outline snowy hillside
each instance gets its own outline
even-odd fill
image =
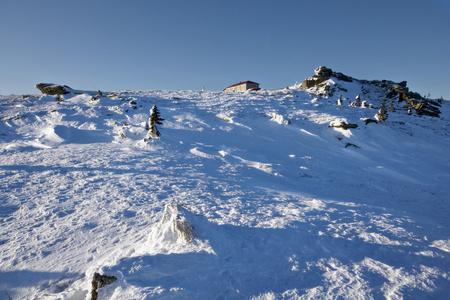
[[[115,276],[118,280],[98,289],[100,299],[446,299],[450,291],[450,156],[450,104],[443,101],[440,117],[409,115],[403,103],[394,102],[396,112],[389,111],[387,122],[370,123],[384,99],[379,87],[335,79],[327,82],[340,88],[330,97],[321,97],[326,86],[303,91],[297,86],[285,90],[236,93],[181,91],[123,91],[106,94],[96,101],[89,94],[66,94],[58,105],[54,96],[0,96],[0,153],[0,299],[91,299],[91,283],[94,273]],[[149,112],[155,104],[165,120],[158,127],[162,137],[144,142]],[[344,101],[353,101],[358,93],[371,107],[365,108],[348,106]],[[186,231],[193,228],[193,236],[176,231],[180,224],[187,224]],[[335,105],[340,94],[345,105]],[[349,123],[351,128],[331,127]]]

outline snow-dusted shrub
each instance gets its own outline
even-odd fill
[[[59,104],[64,101],[63,98],[60,94],[57,94],[55,97],[55,101]]]
[[[394,106],[394,102],[392,101],[389,107],[389,111],[395,112],[396,110]]]
[[[91,101],[100,100],[103,96],[103,94],[99,89],[94,97],[93,95],[90,100]]]

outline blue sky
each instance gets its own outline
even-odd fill
[[[292,85],[312,75],[315,68],[322,65],[359,79],[386,79],[396,81],[406,80],[411,90],[436,97],[450,98],[450,1],[446,0],[340,0],[295,1],[235,0],[208,1],[164,0],[96,1],[0,0],[0,95],[39,93],[34,87],[35,83],[46,82],[65,84],[77,89],[110,91],[115,90],[201,90],[204,85],[207,90],[220,90],[239,81],[250,80],[259,82],[264,89],[276,89]]]

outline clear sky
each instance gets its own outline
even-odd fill
[[[65,84],[77,89],[110,91],[115,90],[201,90],[203,86],[208,90],[220,90],[239,81],[250,80],[259,82],[264,89],[275,89],[293,85],[312,75],[315,68],[323,65],[350,76],[362,79],[386,79],[396,81],[406,80],[410,89],[421,94],[450,99],[450,0],[271,0],[102,0],[78,0],[74,1],[48,0],[0,0],[0,95],[39,93],[34,87],[35,83],[46,82]]]

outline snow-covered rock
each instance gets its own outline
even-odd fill
[[[180,239],[185,242],[189,242],[193,240],[195,230],[193,225],[187,220],[186,216],[189,212],[181,204],[172,203],[165,206],[165,207],[161,224],[162,235],[167,239],[172,241],[176,241]]]

